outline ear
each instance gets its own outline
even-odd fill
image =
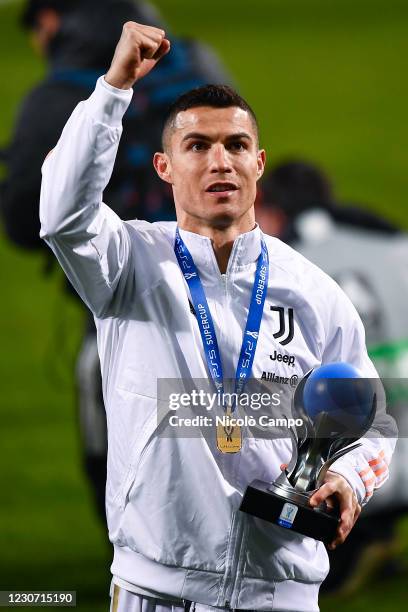
[[[169,156],[165,153],[159,152],[155,152],[153,159],[153,164],[156,171],[159,177],[166,182],[172,184],[172,177],[171,162]]]
[[[264,149],[258,151],[257,158],[257,180],[259,180],[262,176],[264,172],[266,160],[266,154]]]

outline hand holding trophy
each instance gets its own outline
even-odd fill
[[[373,380],[361,378],[357,370],[351,365],[340,362],[322,366],[310,372],[300,381],[293,398],[293,412],[295,417],[301,419],[304,424],[291,430],[293,445],[292,459],[287,467],[273,483],[256,480],[249,484],[239,510],[310,537],[329,543],[335,536],[339,520],[337,508],[329,509],[325,501],[317,507],[312,507],[309,503],[310,498],[323,483],[330,466],[340,457],[361,445],[356,441],[367,432],[373,422],[376,411],[377,397]]]

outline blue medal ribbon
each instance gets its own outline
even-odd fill
[[[180,235],[178,226],[177,226],[174,250],[181,270],[189,288],[198,323],[209,372],[218,393],[224,394],[224,388],[221,355],[219,349],[212,317],[198,271],[192,256]],[[250,376],[255,355],[268,285],[269,269],[269,258],[266,243],[262,237],[261,244],[261,252],[258,258],[248,315],[235,376],[235,393],[238,398],[243,391],[246,381]],[[230,408],[232,413],[235,409],[235,405]]]

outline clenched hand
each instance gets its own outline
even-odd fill
[[[156,64],[170,49],[170,41],[165,38],[165,31],[161,29],[136,23],[131,21],[124,24],[121,37],[117,45],[115,52],[109,71],[105,76],[105,80],[112,86],[122,89],[128,89],[132,87],[136,81],[142,78],[152,70]]]

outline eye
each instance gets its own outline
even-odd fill
[[[192,151],[197,152],[205,150],[207,148],[207,144],[203,142],[193,142],[190,147]]]
[[[230,143],[229,142],[228,149],[232,151],[239,152],[243,151],[247,148],[244,142],[240,141],[234,141]]]

